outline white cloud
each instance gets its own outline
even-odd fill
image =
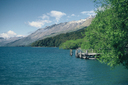
[[[70,18],[70,16],[66,16],[69,18]]]
[[[60,18],[65,15],[67,15],[65,13],[58,11],[52,11],[49,13],[47,14],[51,16],[51,17],[55,17],[57,22],[59,22]]]
[[[43,15],[38,18],[46,19],[50,19],[48,18],[50,17],[45,14],[43,14]]]
[[[41,16],[38,17],[42,19],[39,20],[30,22],[28,20],[28,25],[32,26],[33,27],[40,28],[47,23],[51,23],[52,21],[49,20],[49,16],[45,14],[44,14]]]
[[[51,23],[51,21],[49,20],[40,20],[36,21],[28,22],[29,25],[35,27],[40,28],[46,23]]]
[[[10,30],[8,32],[0,34],[0,37],[4,37],[3,38],[7,39],[11,37],[25,37],[22,35],[18,35],[14,32]]]
[[[75,14],[70,15],[73,16],[75,16]]]
[[[66,16],[69,18],[76,16],[75,14],[70,14],[72,15]]]
[[[103,11],[110,8],[112,6],[110,5],[102,7],[101,6],[97,8],[94,9],[98,11]]]
[[[26,37],[23,35],[18,35],[15,37]]]
[[[91,15],[96,15],[96,14],[93,10],[91,11],[84,11],[80,13],[85,14],[90,16]]]
[[[53,17],[55,17],[56,23],[58,23],[61,17],[67,14],[64,13],[59,11],[51,11],[50,13],[44,14],[41,16],[39,16],[40,19],[36,21],[32,21],[30,22],[29,20],[27,24],[33,27],[40,28],[47,23],[51,23],[53,20],[51,22],[50,17],[50,16]]]

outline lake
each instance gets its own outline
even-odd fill
[[[77,58],[76,59],[74,54],[72,57],[69,54],[70,51],[68,50],[64,50],[57,48],[50,48],[42,47],[38,48],[32,47],[0,47],[0,85],[128,85],[128,70],[123,67],[124,66],[119,66],[114,69],[112,69],[108,66],[105,64],[103,64],[96,60],[86,60]],[[73,52],[75,52],[74,49]]]

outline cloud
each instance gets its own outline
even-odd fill
[[[49,16],[45,14],[43,14],[43,15],[38,18],[46,19],[49,19]]]
[[[40,20],[36,21],[28,22],[29,25],[33,27],[40,28],[45,24],[47,23],[51,23],[53,21],[47,20]]]
[[[14,32],[10,30],[8,32],[0,34],[0,37],[4,37],[3,38],[7,39],[11,37],[25,37],[22,35],[18,35]]]
[[[69,18],[72,16],[67,16]]]
[[[70,15],[73,16],[75,16],[75,14]]]
[[[50,17],[55,17],[56,23],[58,23],[61,17],[67,14],[64,13],[59,11],[51,11],[50,13],[42,14],[44,15],[37,17],[41,19],[37,20],[38,21],[32,21],[30,22],[29,20],[27,24],[33,27],[40,28],[47,23],[51,23],[53,20],[51,22]]]
[[[80,13],[85,14],[90,16],[91,15],[96,15],[96,14],[93,10],[91,11],[84,11]]]
[[[100,11],[105,11],[105,10],[110,8],[112,6],[110,5],[102,7],[101,6],[97,8],[95,8],[95,10]]]
[[[51,16],[51,17],[55,17],[57,22],[59,22],[60,18],[65,15],[67,14],[59,11],[52,11],[49,13],[47,14]]]
[[[70,14],[72,15],[66,16],[69,18],[76,16],[75,14]]]
[[[28,25],[32,26],[33,27],[40,28],[47,23],[51,23],[52,21],[49,20],[49,16],[45,14],[44,14],[41,16],[38,17],[42,19],[39,20],[30,22],[28,20]]]

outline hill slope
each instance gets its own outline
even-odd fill
[[[58,46],[68,40],[73,40],[80,39],[84,37],[83,35],[85,31],[85,28],[87,27],[85,27],[81,29],[73,32],[60,34],[56,36],[52,37],[46,38],[42,40],[37,41],[31,44],[31,46],[35,46],[36,47],[40,46],[53,47],[60,47]]]

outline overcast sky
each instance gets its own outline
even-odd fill
[[[94,11],[96,7],[95,6],[95,2],[94,4],[93,0],[0,0],[0,37],[19,36],[23,35],[26,36],[40,28],[45,28],[43,27],[49,26],[53,24],[56,24],[64,22],[68,22],[70,21],[84,19],[90,16],[95,14]]]

